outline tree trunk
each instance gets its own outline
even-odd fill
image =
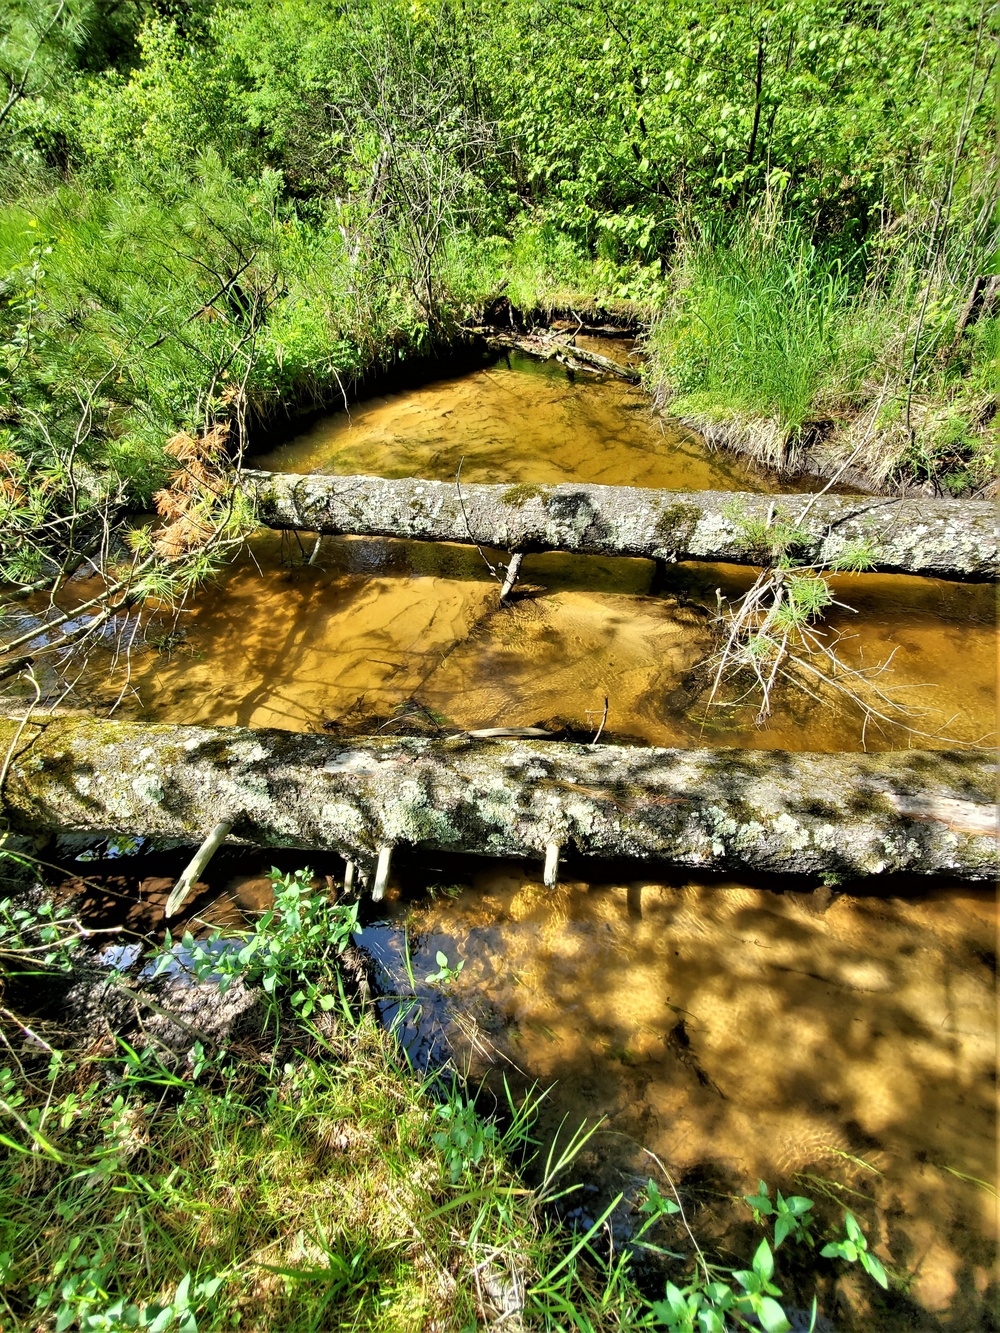
[[[793,557],[805,563],[835,560],[851,542],[867,541],[877,570],[955,579],[984,580],[994,577],[998,563],[995,509],[990,502],[944,499],[750,494],[712,491],[684,492],[566,483],[558,485],[463,485],[428,480],[245,471],[240,474],[240,486],[257,504],[260,521],[273,528],[485,544],[523,552],[557,549],[588,554],[634,556],[668,560],[711,560],[760,565],[768,555],[748,537],[748,521],[762,524],[770,514],[799,526],[797,518],[809,506]]]
[[[65,717],[31,725],[17,738],[18,721],[0,719],[0,753],[16,744],[0,799],[0,815],[13,831],[55,830],[156,835],[200,841],[219,823],[232,822],[231,840],[263,846],[335,851],[370,870],[393,847],[553,860],[556,856],[622,857],[709,870],[805,873],[836,881],[896,872],[941,873],[973,880],[994,878],[997,868],[992,757],[979,752],[904,752],[857,756],[733,750],[597,747],[524,739],[474,740],[462,734],[445,740],[365,738],[345,743],[320,735],[237,728],[177,727]]]

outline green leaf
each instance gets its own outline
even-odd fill
[[[773,1277],[774,1267],[773,1255],[766,1239],[762,1239],[753,1259],[753,1270],[766,1281]]]
[[[779,1248],[783,1241],[794,1228],[794,1223],[788,1216],[779,1216],[776,1221],[774,1234],[775,1238],[775,1248]]]
[[[884,1289],[888,1289],[888,1277],[882,1264],[875,1256],[863,1250],[859,1256],[862,1265],[872,1278]]]
[[[724,1320],[720,1312],[710,1309],[704,1309],[696,1316],[702,1333],[726,1333]]]
[[[791,1326],[781,1306],[776,1301],[769,1297],[764,1297],[761,1301],[757,1312],[758,1318],[763,1329],[768,1333],[790,1333]]]

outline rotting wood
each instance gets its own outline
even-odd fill
[[[800,526],[803,535],[793,554],[802,563],[834,562],[849,547],[863,540],[872,552],[872,567],[879,571],[978,581],[994,578],[999,566],[995,506],[987,501],[921,498],[785,495],[708,491],[686,492],[567,483],[546,486],[462,484],[460,496],[455,483],[413,479],[273,473],[245,470],[238,483],[256,505],[260,522],[277,529],[487,544],[521,552],[557,549],[586,554],[633,556],[669,561],[702,560],[758,565],[765,562],[767,553],[748,544],[748,532],[774,514],[782,522]]]
[[[539,360],[569,357],[590,368],[605,374],[610,374],[631,384],[638,384],[641,379],[641,372],[606,356],[577,346],[561,337],[530,337],[511,334],[498,334],[486,339],[487,346],[494,350],[503,351],[516,350]]]
[[[55,830],[199,838],[203,829],[230,820],[232,840],[259,846],[335,851],[371,874],[381,849],[389,846],[542,860],[550,844],[559,844],[561,856],[620,857],[719,871],[791,872],[823,876],[829,882],[901,872],[946,874],[970,880],[995,878],[999,862],[993,829],[995,784],[993,755],[981,751],[903,752],[870,755],[808,754],[762,751],[591,746],[528,739],[374,738],[339,741],[323,735],[237,728],[179,727],[65,717],[19,730],[18,719],[0,720],[0,748],[15,748],[0,798],[0,815],[12,831]]]

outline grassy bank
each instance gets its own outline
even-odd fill
[[[996,416],[996,387],[1000,380],[1000,319],[989,316],[969,322],[968,297],[942,274],[936,280],[872,271],[864,252],[848,257],[773,213],[735,239],[686,241],[674,264],[661,313],[651,332],[649,381],[662,407],[698,426],[712,440],[744,452],[768,466],[793,469],[809,461],[830,476],[843,466],[877,490],[922,483],[955,495],[992,493],[1000,445]]]
[[[185,1006],[153,981],[128,981],[81,965],[79,922],[52,913],[0,905],[0,1035],[4,1051],[0,1066],[0,1273],[5,1329],[222,1329],[465,1329],[506,1319],[530,1328],[630,1326],[644,1317],[645,1303],[620,1270],[599,1260],[589,1241],[563,1231],[547,1212],[565,1162],[552,1154],[533,1189],[519,1177],[519,1164],[531,1156],[531,1104],[509,1109],[503,1128],[482,1116],[457,1079],[419,1077],[358,997],[355,971],[343,961],[354,909],[332,907],[296,875],[278,883],[278,908],[244,939],[241,957],[195,951]],[[89,1018],[20,1013],[26,1001],[39,1000],[58,978],[75,954],[74,983],[102,996]],[[221,988],[242,1015],[237,1027],[213,1026]],[[205,990],[201,1008],[190,1005],[192,984]]]
[[[481,1327],[541,1330],[667,1329],[675,1333],[790,1332],[775,1271],[777,1256],[806,1306],[816,1283],[813,1201],[760,1189],[745,1200],[750,1266],[733,1268],[690,1230],[683,1197],[661,1163],[633,1207],[629,1246],[617,1251],[606,1222],[623,1198],[610,1199],[588,1229],[569,1230],[553,1208],[562,1197],[578,1212],[573,1160],[590,1133],[566,1127],[557,1142],[541,1145],[531,1137],[539,1093],[487,1115],[451,1070],[419,1075],[374,1014],[350,939],[357,922],[356,904],[331,902],[306,871],[274,876],[274,906],[243,934],[184,939],[146,955],[146,970],[93,961],[94,940],[66,908],[54,909],[30,885],[30,864],[2,853],[0,876],[19,884],[17,899],[0,899],[0,1306],[11,1331],[252,1329],[467,1330]],[[834,1220],[823,1260],[859,1265],[884,1289],[889,1281],[853,1216],[844,1213],[839,1235]],[[642,1287],[629,1264],[640,1252],[646,1261]]]

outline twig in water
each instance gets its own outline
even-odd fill
[[[675,1198],[679,1211],[679,1215],[694,1248],[699,1262],[705,1275],[706,1281],[712,1281],[710,1268],[687,1220],[679,1193],[670,1174],[657,1156],[647,1148],[642,1149],[657,1165],[670,1186]]]

